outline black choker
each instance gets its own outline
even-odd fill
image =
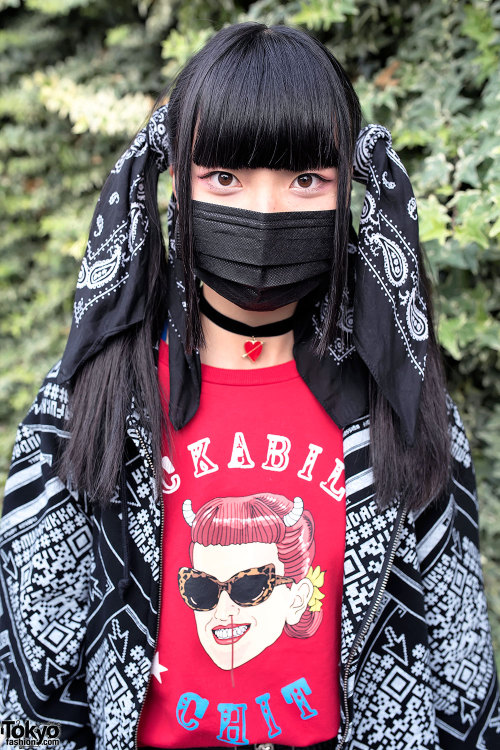
[[[210,320],[218,326],[232,333],[252,338],[244,343],[245,352],[241,355],[243,358],[248,357],[251,361],[255,362],[262,352],[263,345],[263,341],[256,341],[254,337],[262,337],[277,336],[289,332],[293,328],[296,318],[295,314],[285,319],[272,323],[254,326],[229,318],[212,307],[201,293],[199,303],[201,312]]]

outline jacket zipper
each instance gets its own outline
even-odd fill
[[[160,619],[160,612],[162,588],[162,560],[163,538],[164,517],[163,498],[160,496],[160,538],[159,561],[159,590],[157,606],[157,618],[154,652],[155,654],[158,642]],[[138,430],[137,431],[138,439],[144,451],[147,464],[156,483],[156,472],[148,450]],[[134,737],[134,749],[137,750],[138,746],[138,729],[142,713],[146,700],[147,694],[152,677],[150,672],[146,688],[145,696],[140,709],[139,716],[135,730]]]
[[[386,565],[381,586],[369,612],[365,618],[365,620],[359,631],[351,648],[347,662],[344,677],[344,711],[346,720],[344,733],[337,746],[337,750],[341,750],[345,744],[348,735],[350,723],[348,700],[348,682],[350,670],[357,651],[358,645],[365,637],[379,607],[385,590],[393,563],[402,529],[407,515],[407,509],[403,508],[401,512],[397,529]]]

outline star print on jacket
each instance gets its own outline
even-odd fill
[[[162,680],[161,673],[169,670],[166,667],[160,664],[159,656],[159,652],[156,650],[153,660],[151,668],[151,674],[158,680],[161,685]]]

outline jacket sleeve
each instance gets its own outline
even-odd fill
[[[500,747],[500,712],[498,686],[482,576],[479,548],[478,509],[474,471],[469,446],[458,410],[449,396],[448,407],[453,468],[449,489],[439,501],[429,505],[417,520],[418,555],[423,578],[425,610],[429,636],[431,679],[441,750],[493,750]]]
[[[92,562],[91,524],[85,498],[81,498],[59,479],[55,469],[60,449],[69,436],[64,430],[68,399],[67,390],[55,382],[56,367],[47,377],[26,417],[19,427],[10,471],[6,485],[0,528],[0,716],[2,720],[29,722],[37,725],[60,724],[59,746],[65,750],[89,750],[95,745],[89,725],[83,656],[83,647],[89,597],[89,579]]]

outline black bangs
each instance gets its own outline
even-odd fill
[[[316,42],[301,33],[300,44],[294,37],[294,30],[274,27],[232,46],[204,78],[196,106],[197,131],[193,151],[193,162],[204,167],[285,169],[292,171],[303,171],[316,168],[338,166],[339,129],[335,124],[347,120],[338,103],[345,101],[345,94],[331,64],[325,65],[325,50],[319,51]]]

